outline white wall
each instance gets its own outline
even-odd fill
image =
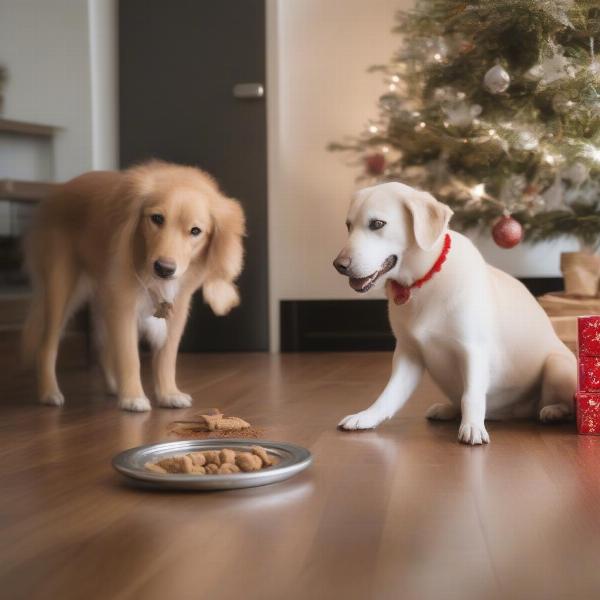
[[[395,11],[409,4],[410,0],[297,0],[272,0],[268,5],[268,94],[270,171],[269,215],[270,227],[270,275],[272,348],[276,348],[278,335],[278,304],[280,299],[329,298],[356,298],[345,280],[333,270],[332,261],[343,244],[345,213],[358,171],[345,165],[342,155],[326,151],[327,144],[360,130],[367,119],[375,113],[377,97],[382,93],[381,77],[365,73],[370,65],[388,61],[399,41],[391,33]]]
[[[0,61],[9,69],[9,80],[6,86],[4,117],[59,126],[64,129],[56,136],[54,173],[57,180],[66,179],[91,168],[92,160],[91,96],[88,9],[87,0],[0,0]]]
[[[399,45],[399,37],[391,33],[395,10],[412,6],[412,0],[268,0],[268,97],[270,160],[270,190],[269,194],[270,248],[271,347],[278,348],[278,306],[281,299],[316,299],[373,298],[373,292],[364,297],[352,291],[344,278],[335,273],[331,264],[345,238],[345,213],[360,167],[346,165],[342,154],[326,152],[326,144],[362,130],[367,120],[377,115],[376,100],[385,89],[380,75],[365,72],[370,65],[387,62]],[[487,235],[477,241],[488,261],[518,276],[557,276],[560,249],[576,247],[573,241],[532,246],[522,245],[510,251],[499,249]]]
[[[89,10],[90,59],[92,127],[92,168],[99,170],[110,170],[118,168],[118,45],[117,0],[88,0]]]
[[[59,182],[91,169],[112,169],[118,165],[117,142],[117,79],[116,0],[0,0],[0,62],[9,68],[9,80],[6,86],[4,117],[53,125],[60,127],[54,146],[54,176]],[[24,142],[15,140],[12,155],[14,164],[6,164],[10,171],[1,175],[26,178],[48,177],[46,164],[37,165],[31,159],[36,149]]]

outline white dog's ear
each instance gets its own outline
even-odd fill
[[[206,270],[203,285],[203,297],[216,315],[224,315],[239,304],[239,295],[234,282],[242,270],[243,262],[243,248],[242,239],[245,233],[245,216],[238,201],[219,195],[213,199],[212,206],[213,229],[211,234],[205,266]]]
[[[430,194],[426,192],[415,190],[410,196],[404,197],[404,202],[408,210],[411,214],[415,239],[419,247],[425,250],[430,250],[444,233],[446,232],[448,224],[453,212],[448,206],[438,201]]]

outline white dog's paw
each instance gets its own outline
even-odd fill
[[[181,392],[174,392],[176,393],[164,394],[166,395],[157,394],[157,402],[158,406],[166,408],[188,408],[192,406],[192,397],[188,394]]]
[[[65,401],[63,394],[59,391],[56,391],[44,394],[40,399],[40,403],[47,405],[54,406],[63,406]]]
[[[483,423],[479,424],[471,422],[465,422],[460,425],[458,437],[459,441],[466,444],[475,445],[487,444],[491,440]]]
[[[338,427],[345,430],[352,430],[373,429],[384,420],[378,413],[367,409],[359,413],[347,416],[339,422]]]
[[[568,405],[562,404],[555,404],[546,406],[541,409],[539,415],[540,422],[547,423],[561,421],[568,419],[571,415],[571,410]]]
[[[151,410],[151,405],[149,400],[144,395],[139,397],[128,397],[120,399],[119,403],[119,407],[123,410],[134,412],[143,412]]]
[[[452,420],[458,417],[459,411],[457,407],[447,401],[442,403],[436,403],[429,407],[426,413],[426,418],[432,420],[440,420],[444,421],[448,420]]]

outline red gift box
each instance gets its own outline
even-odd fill
[[[579,371],[578,390],[584,392],[600,392],[600,357],[581,355],[578,358]]]
[[[578,390],[575,396],[575,404],[578,434],[600,435],[600,316],[578,317]]]
[[[578,348],[580,356],[600,356],[600,316],[587,316],[578,318]]]
[[[576,407],[577,429],[580,434],[596,435],[600,435],[600,394],[596,393],[580,392],[576,392]]]

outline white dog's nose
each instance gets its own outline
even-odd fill
[[[349,267],[351,263],[351,258],[346,255],[341,254],[336,257],[333,263],[333,265],[340,274],[346,275]]]

